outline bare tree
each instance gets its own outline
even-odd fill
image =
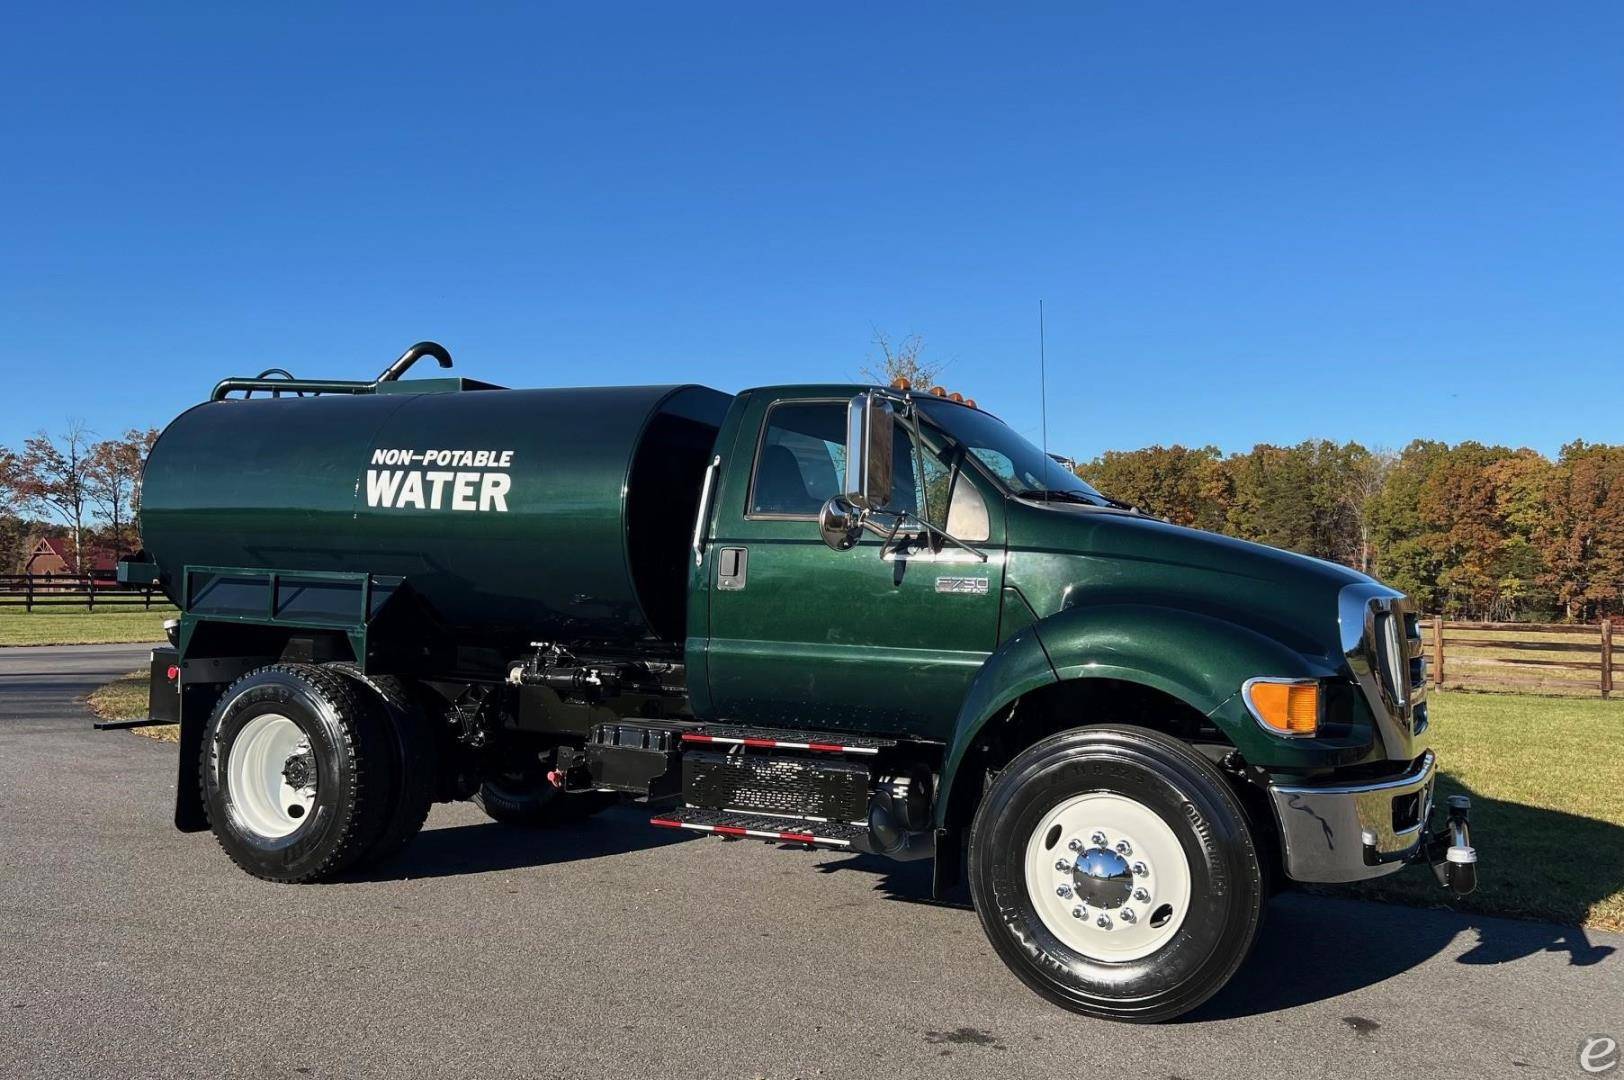
[[[142,470],[146,455],[158,434],[156,429],[141,430],[131,429],[119,438],[99,442],[91,449],[86,475],[89,495],[102,519],[108,522],[110,543],[116,553],[123,554],[138,545],[139,539],[132,527],[139,509]]]
[[[1345,489],[1342,494],[1343,505],[1352,517],[1357,531],[1357,556],[1358,570],[1369,574],[1372,564],[1372,512],[1398,460],[1398,454],[1391,449],[1379,448],[1355,455],[1348,469]]]
[[[879,349],[879,356],[869,355],[859,373],[864,380],[887,386],[899,378],[906,378],[913,386],[925,389],[934,384],[945,364],[923,359],[924,343],[921,335],[911,334],[895,342],[882,330],[873,327],[873,345]]]
[[[16,474],[11,483],[18,502],[23,509],[48,516],[55,515],[69,528],[72,537],[75,572],[82,572],[84,534],[92,500],[89,473],[93,433],[80,420],[70,420],[65,430],[54,438],[43,431],[25,441],[22,454],[16,458]]]

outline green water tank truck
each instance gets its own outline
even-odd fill
[[[280,371],[225,382],[166,428],[146,463],[141,520],[145,551],[119,568],[124,580],[156,583],[182,612],[153,665],[152,713],[180,718],[177,827],[212,831],[239,867],[270,882],[314,882],[393,855],[413,838],[435,800],[473,799],[496,821],[540,827],[581,819],[615,803],[643,803],[652,825],[907,860],[932,858],[938,893],[963,880],[995,951],[1030,988],[1066,1009],[1123,1020],[1164,1020],[1193,1008],[1221,988],[1248,955],[1269,893],[1289,882],[1362,881],[1423,861],[1455,894],[1471,891],[1476,872],[1463,797],[1433,815],[1437,760],[1427,745],[1426,669],[1416,615],[1403,595],[1345,567],[1156,520],[1103,496],[970,400],[906,386],[766,386],[731,395],[695,385],[511,390],[464,378],[400,379],[422,355],[451,366],[445,349],[425,341],[372,381],[297,380]]]

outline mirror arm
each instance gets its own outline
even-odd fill
[[[866,513],[861,518],[862,527],[886,540],[881,549],[882,558],[889,551],[894,540],[904,522],[911,521],[929,534],[968,552],[984,563],[990,558],[985,552],[907,511],[883,511]],[[893,519],[888,528],[874,519],[882,514]]]
[[[921,519],[917,519],[919,524],[931,534],[968,552],[976,557],[979,561],[987,562],[989,558],[985,552],[943,530],[936,527]]]

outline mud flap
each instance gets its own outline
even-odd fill
[[[180,693],[180,726],[174,818],[176,828],[183,832],[206,831],[210,826],[201,791],[201,773],[203,738],[208,719],[225,688],[220,682],[187,685],[183,682]]]

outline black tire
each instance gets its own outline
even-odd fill
[[[356,683],[334,672],[313,665],[275,664],[246,674],[226,689],[204,729],[200,785],[212,828],[222,848],[238,866],[258,878],[283,883],[305,883],[328,879],[348,868],[375,844],[387,823],[397,781],[397,762],[382,709]],[[292,832],[275,838],[251,829],[234,803],[226,773],[236,738],[255,717],[276,713],[294,722],[308,743],[316,777],[313,805]]]
[[[1265,898],[1262,862],[1241,805],[1213,764],[1178,740],[1144,728],[1101,726],[1070,730],[1045,739],[1022,752],[997,775],[977,809],[969,844],[969,877],[974,904],[990,942],[1015,975],[1043,997],[1070,1010],[1099,1017],[1140,1022],[1165,1021],[1193,1009],[1217,992],[1235,973],[1253,946]],[[1188,910],[1170,938],[1145,957],[1121,961],[1102,960],[1075,950],[1047,927],[1030,895],[1025,867],[1028,841],[1047,815],[1073,797],[1095,792],[1122,795],[1155,814],[1170,828],[1188,864],[1190,883]]]
[[[471,800],[494,820],[504,824],[527,827],[545,827],[581,821],[617,804],[618,794],[603,792],[566,793],[553,786],[538,762],[535,766],[526,765],[485,779]]]
[[[398,855],[421,830],[435,799],[439,783],[437,746],[433,726],[413,687],[397,677],[365,675],[351,662],[338,662],[327,666],[368,689],[389,719],[388,728],[397,758],[396,771],[399,779],[381,831],[375,843],[359,857],[356,865],[378,865]]]

